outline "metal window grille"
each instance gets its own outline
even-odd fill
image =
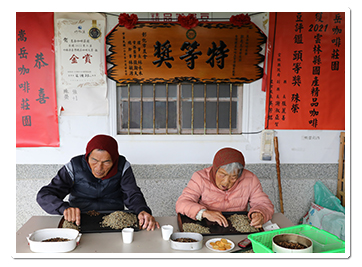
[[[118,86],[117,89],[118,116],[117,120],[118,134],[231,134],[241,134],[241,128],[242,86],[231,84],[183,84],[130,84],[126,86]]]

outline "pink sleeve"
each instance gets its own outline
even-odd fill
[[[253,179],[252,180],[251,189],[250,200],[249,198],[250,209],[248,215],[251,220],[251,213],[255,212],[259,212],[263,215],[264,219],[264,223],[265,223],[271,219],[274,213],[274,206],[265,192],[264,194],[262,187],[258,178],[254,175]]]
[[[202,179],[198,173],[197,172],[193,174],[193,175],[187,186],[188,187],[185,187],[181,195],[176,202],[176,212],[187,216],[190,218],[195,220],[197,214],[200,210],[205,208],[204,206],[199,204],[199,201],[203,190]]]

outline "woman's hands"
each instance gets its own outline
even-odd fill
[[[221,212],[217,211],[215,211],[205,210],[202,215],[202,217],[207,219],[208,220],[212,222],[217,222],[220,226],[227,227],[228,227],[228,223],[227,219],[223,216]]]
[[[207,219],[212,222],[217,222],[220,226],[227,227],[228,227],[228,223],[227,219],[223,216],[221,212],[217,211],[215,211],[205,210],[202,215],[202,217]],[[262,214],[258,212],[253,212],[251,215],[251,221],[250,226],[252,226],[256,228],[262,228],[262,226],[264,223],[264,218]]]
[[[160,226],[158,222],[157,222],[153,216],[148,213],[144,211],[141,211],[138,215],[139,224],[142,229],[147,229],[147,231],[152,230],[152,232],[155,228],[155,226],[158,228],[160,228]]]
[[[63,213],[64,217],[64,219],[70,222],[75,222],[78,227],[80,224],[81,213],[79,208],[75,208],[71,207],[66,209],[65,209]]]
[[[264,218],[262,214],[258,212],[253,212],[251,215],[251,220],[252,218],[250,225],[255,227],[256,228],[262,228],[262,227],[264,223]]]

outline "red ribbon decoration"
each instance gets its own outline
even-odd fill
[[[193,28],[197,26],[199,22],[195,15],[193,14],[189,14],[188,16],[180,15],[178,17],[178,21],[183,28],[189,29]]]
[[[230,22],[234,25],[238,26],[242,26],[246,24],[250,24],[251,23],[250,16],[248,14],[244,15],[245,14],[241,14],[237,15],[234,15],[230,17]]]
[[[134,28],[138,21],[138,16],[135,14],[127,15],[129,14],[123,13],[119,15],[119,25],[123,26],[128,29],[130,29]]]

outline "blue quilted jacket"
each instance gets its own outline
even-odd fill
[[[119,159],[117,174],[105,180],[99,179],[94,177],[84,155],[80,155],[75,157],[58,171],[57,175],[53,178],[49,184],[41,188],[37,195],[37,202],[47,213],[62,215],[64,210],[70,207],[79,207],[82,213],[91,210],[95,210],[99,212],[112,212],[118,210],[123,210],[126,208],[137,214],[142,211],[152,214],[139,187],[137,186],[135,178],[129,162],[121,155]],[[69,202],[63,199],[69,194]]]

